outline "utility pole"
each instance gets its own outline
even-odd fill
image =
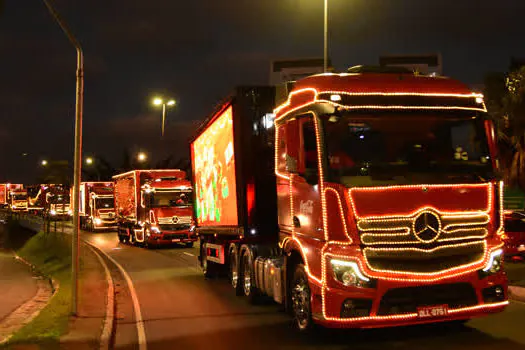
[[[43,0],[43,1],[50,13],[58,24],[76,50],[77,56],[76,85],[75,131],[74,164],[73,205],[73,226],[72,249],[72,282],[71,299],[72,305],[71,314],[76,316],[78,311],[78,281],[79,259],[79,250],[80,246],[79,235],[79,192],[81,176],[82,133],[83,101],[84,79],[84,71],[83,66],[84,60],[82,48],[77,40],[58,13],[53,7],[49,0]]]

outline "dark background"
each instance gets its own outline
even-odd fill
[[[152,160],[161,160],[171,153],[176,159],[187,156],[187,140],[198,123],[236,84],[268,84],[270,64],[273,59],[322,57],[323,0],[54,0],[54,5],[66,20],[83,46],[85,54],[84,154],[103,156],[116,166],[120,164],[126,149],[133,154],[140,150],[146,151]],[[525,57],[525,0],[439,0],[330,0],[330,55],[336,70],[341,71],[355,64],[377,64],[379,54],[395,54],[442,53],[444,73],[471,84],[480,84],[488,71],[506,71],[511,56]],[[0,19],[0,181],[33,182],[38,174],[40,159],[72,161],[75,93],[75,52],[40,0],[6,0]],[[160,139],[160,110],[151,107],[151,99],[158,92],[177,99],[177,107],[169,111],[165,140]]]

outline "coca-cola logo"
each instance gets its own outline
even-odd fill
[[[314,204],[313,200],[309,200],[305,201],[301,201],[300,204],[300,212],[304,215],[309,215],[313,214],[313,204]]]

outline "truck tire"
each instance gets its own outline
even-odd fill
[[[206,255],[205,248],[205,242],[201,241],[200,248],[200,256],[201,268],[206,279],[211,279],[216,277],[218,268],[217,268],[216,264],[212,262],[208,262]]]
[[[229,266],[228,275],[229,281],[231,285],[234,289],[237,296],[244,296],[242,285],[239,278],[240,273],[239,262],[239,258],[238,249],[236,245],[232,244],[230,247],[228,256]]]
[[[311,293],[306,272],[305,269],[304,264],[298,264],[295,268],[290,286],[291,290],[291,302],[294,325],[299,331],[309,331],[313,329],[314,324],[312,319],[311,304]]]
[[[134,233],[132,229],[128,228],[127,230],[128,236],[128,241],[130,245],[135,245],[136,243],[135,236],[134,238]]]
[[[253,254],[249,248],[244,250],[242,254],[240,267],[241,273],[239,274],[241,287],[243,294],[248,300],[252,304],[257,304],[260,298],[260,294],[256,286],[255,278],[254,263]]]
[[[192,248],[194,246],[194,242],[187,242],[189,243],[185,243],[185,247],[188,248]]]

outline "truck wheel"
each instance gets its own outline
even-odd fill
[[[291,293],[292,311],[294,319],[294,325],[301,331],[308,331],[312,329],[313,325],[311,309],[311,293],[305,269],[303,264],[298,264],[295,268],[291,285]]]
[[[189,243],[185,243],[185,247],[188,248],[192,248],[194,246],[194,242],[187,242]]]
[[[239,262],[238,251],[236,246],[232,246],[230,249],[229,258],[229,280],[231,285],[234,289],[237,296],[243,296],[243,290],[242,285],[239,280]]]
[[[243,294],[248,298],[248,301],[252,304],[256,304],[259,299],[259,295],[258,290],[256,286],[254,269],[252,255],[250,251],[247,250],[243,253],[241,261],[242,261],[240,279]]]
[[[129,244],[134,245],[135,245],[136,239],[135,241],[134,233],[132,229],[128,228],[127,231],[129,235],[128,236],[128,240]]]
[[[207,279],[211,279],[217,276],[217,268],[216,264],[212,262],[208,262],[206,255],[205,246],[205,242],[204,244],[201,240],[200,249],[200,257],[201,267],[205,278]]]

